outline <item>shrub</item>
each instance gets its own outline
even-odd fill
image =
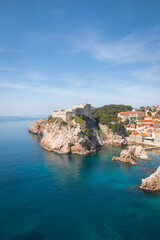
[[[89,129],[86,128],[81,131],[86,135],[91,138],[92,137],[94,136],[93,132]]]
[[[128,138],[131,134],[131,132],[126,130],[125,136],[126,135]]]
[[[69,124],[63,120],[60,122],[61,125],[66,126]]]
[[[50,124],[54,123],[57,119],[57,117],[51,117],[48,121],[49,125]]]

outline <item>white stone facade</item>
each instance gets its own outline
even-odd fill
[[[53,111],[53,115],[51,116],[55,117],[59,117],[63,119],[65,121],[66,121],[72,116],[84,115],[90,118],[91,116],[91,105],[86,103],[83,104],[78,105],[74,105],[73,108],[74,109],[62,109]]]

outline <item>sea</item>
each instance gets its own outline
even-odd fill
[[[87,156],[73,155],[62,155],[47,151],[41,148],[39,143],[41,138],[28,132],[30,122],[41,117],[0,117],[0,240],[129,240],[160,240],[160,193],[157,192],[153,193],[144,191],[139,188],[142,178],[145,178],[155,171],[160,164],[160,152],[156,151],[149,152],[152,161],[136,160],[139,164],[135,166],[131,166],[120,162],[112,162],[112,157],[120,155],[121,148],[115,147],[105,147],[98,152]]]

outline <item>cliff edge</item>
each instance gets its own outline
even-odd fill
[[[42,135],[42,140],[41,138],[40,144],[43,148],[47,150],[52,151],[63,154],[69,154],[67,153],[78,154],[88,154],[96,151],[100,149],[103,144],[103,141],[99,133],[98,126],[92,120],[87,117],[83,116],[83,118],[76,116],[71,118],[66,122],[60,118],[52,117],[31,122],[29,128],[29,132],[35,134]]]

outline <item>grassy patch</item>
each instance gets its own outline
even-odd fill
[[[75,122],[78,124],[86,124],[86,121],[80,117],[79,116],[75,116]]]
[[[69,124],[62,119],[62,118],[57,117],[53,117],[49,119],[48,122],[50,124],[55,123],[57,121],[58,124],[59,122],[60,126],[66,126]]]
[[[57,119],[57,117],[53,117],[49,119],[48,122],[50,124],[54,123]]]

